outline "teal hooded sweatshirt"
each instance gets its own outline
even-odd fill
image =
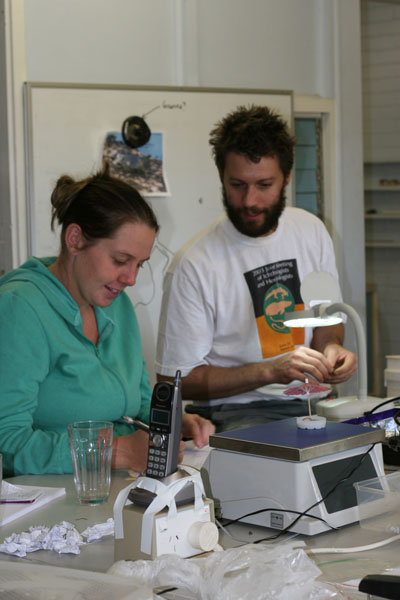
[[[114,436],[130,433],[134,430],[121,420],[122,415],[134,416],[148,423],[151,394],[149,379],[142,353],[140,334],[134,309],[128,296],[123,292],[106,308],[95,307],[99,338],[97,346],[83,334],[81,315],[77,304],[63,285],[47,268],[56,258],[30,258],[25,264],[0,278],[0,452],[3,456],[3,468],[5,476],[22,474],[69,473],[73,471],[67,433],[67,424],[77,420],[104,419],[114,422]]]

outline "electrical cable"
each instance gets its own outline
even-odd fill
[[[400,435],[390,437],[388,436],[386,440],[386,444],[391,451],[395,452],[399,452],[400,446]],[[371,415],[377,410],[383,406],[393,403],[400,400],[400,396],[388,399],[374,407],[374,408],[370,410],[365,412],[363,415],[367,417]],[[400,426],[400,409],[398,409],[393,416],[393,419],[396,425]]]
[[[363,546],[344,548],[309,548],[305,549],[306,553],[316,554],[339,553],[349,553],[366,551],[375,549],[383,546],[398,540],[400,540],[400,534],[391,537],[384,540]]]
[[[151,263],[147,260],[146,265],[148,268],[150,273],[152,289],[152,294],[150,299],[146,302],[142,301],[138,301],[134,306],[135,310],[138,306],[148,306],[154,299],[156,292],[156,287],[152,268]]]
[[[215,517],[215,522],[217,525],[223,532],[226,535],[231,539],[235,541],[239,542],[243,544],[252,543],[256,543],[252,541],[240,539],[236,537],[230,532],[225,528],[225,524],[223,524],[216,518]],[[291,536],[285,539],[288,540],[298,536],[299,535],[297,532],[293,532]]]
[[[170,258],[169,254],[173,257],[173,252],[166,247],[158,238],[155,243],[155,248],[157,248],[166,261],[162,269],[162,274],[165,275],[166,270],[170,262]],[[156,291],[156,287],[153,270],[150,261],[147,261],[146,264],[149,270],[151,280],[152,290],[151,298],[147,302],[142,301],[138,301],[134,306],[136,308],[139,306],[147,306],[151,304],[155,297]]]
[[[287,509],[281,508],[283,509],[277,508],[263,508],[265,509],[260,509],[256,511],[250,512],[235,519],[229,520],[229,522],[224,524],[225,527],[229,526],[247,517],[270,511],[278,512],[291,513],[316,519],[324,523],[333,530],[337,530],[341,528],[339,528],[329,524],[325,519],[316,515],[309,514],[308,512],[304,512]]]
[[[372,409],[365,412],[364,411],[364,416],[367,416],[374,413],[377,409],[387,404],[400,400],[400,396],[386,400],[378,405],[377,405]]]
[[[164,276],[171,259],[172,256],[173,258],[174,253],[164,244],[157,238],[154,246],[163,256],[166,260],[164,265],[162,269],[162,273]]]
[[[156,246],[159,245],[168,253],[172,256],[174,255],[174,252],[168,248],[165,244],[162,243],[158,237],[157,236],[156,242]]]

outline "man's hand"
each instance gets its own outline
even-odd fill
[[[340,383],[347,380],[353,375],[357,368],[357,357],[354,353],[338,344],[328,344],[324,350],[324,355],[333,367],[333,371],[326,380],[329,383]]]
[[[215,432],[215,426],[209,421],[195,414],[183,414],[182,431],[183,437],[193,439],[195,445],[199,448],[206,446],[209,442],[209,436]]]
[[[219,398],[228,398],[235,395],[242,394],[273,383],[287,384],[295,380],[304,381],[308,375],[321,383],[325,382],[331,384],[343,382],[353,374],[357,367],[356,355],[342,347],[344,332],[343,324],[333,326],[315,328],[313,334],[311,348],[302,346],[284,355],[274,359],[255,362],[233,367],[223,367],[208,365],[199,365],[182,378],[182,398],[194,401]],[[158,381],[166,380],[173,381],[173,377],[168,377],[157,374]],[[188,429],[187,437],[193,436]],[[196,428],[194,424],[187,426]]]
[[[289,383],[294,380],[305,381],[306,375],[310,375],[316,380],[320,382],[330,381],[334,370],[334,366],[330,360],[322,353],[316,350],[302,346],[272,361],[264,363],[267,369],[272,367],[273,371],[272,380],[278,383]]]

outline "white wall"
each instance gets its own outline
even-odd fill
[[[332,44],[332,0],[112,0],[24,0],[26,32],[27,76],[30,81],[60,81],[165,85],[178,84],[189,85],[291,89],[301,94],[317,94],[327,97],[334,94],[334,82]]]
[[[35,81],[89,83],[152,84],[168,85],[173,80],[175,32],[173,7],[175,2],[162,0],[24,0],[26,37],[27,73],[28,80]]]
[[[236,0],[205,0],[197,3],[198,45],[200,83],[214,86],[223,85],[235,87],[257,87],[283,89],[291,89],[300,94],[316,94],[326,97],[333,95],[332,26],[324,27],[329,21],[332,15],[332,3],[322,0],[254,0],[246,1]]]
[[[13,87],[18,98],[13,133],[9,141],[10,153],[20,175],[19,186],[25,169],[20,154],[24,142],[21,131],[22,111],[20,96],[24,79],[32,81],[161,85],[189,85],[278,89],[289,89],[299,94],[334,98],[336,155],[332,157],[336,194],[334,200],[334,238],[345,299],[364,315],[364,234],[362,224],[361,87],[359,21],[359,0],[112,0],[4,0],[11,21],[16,19],[19,24],[11,24],[14,30],[26,32],[14,36],[8,48],[8,53],[25,50],[26,63],[14,66]],[[14,264],[18,263],[26,250],[25,197],[23,189],[18,189],[15,200],[20,218],[13,226],[14,254]]]

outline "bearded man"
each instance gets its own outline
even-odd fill
[[[307,414],[307,400],[285,394],[288,384],[309,381],[319,384],[335,384],[347,380],[357,369],[356,355],[343,347],[344,325],[290,330],[284,323],[284,313],[305,308],[300,293],[301,282],[311,271],[325,271],[338,280],[332,241],[322,221],[315,216],[299,208],[285,207],[285,193],[293,166],[295,141],[282,117],[265,106],[241,106],[217,123],[210,135],[210,143],[222,185],[222,195],[225,214],[181,249],[175,256],[165,277],[157,347],[156,368],[158,380],[172,380],[177,367],[182,371],[182,394],[184,399],[194,401],[185,410],[209,418],[220,431],[272,420]]]

